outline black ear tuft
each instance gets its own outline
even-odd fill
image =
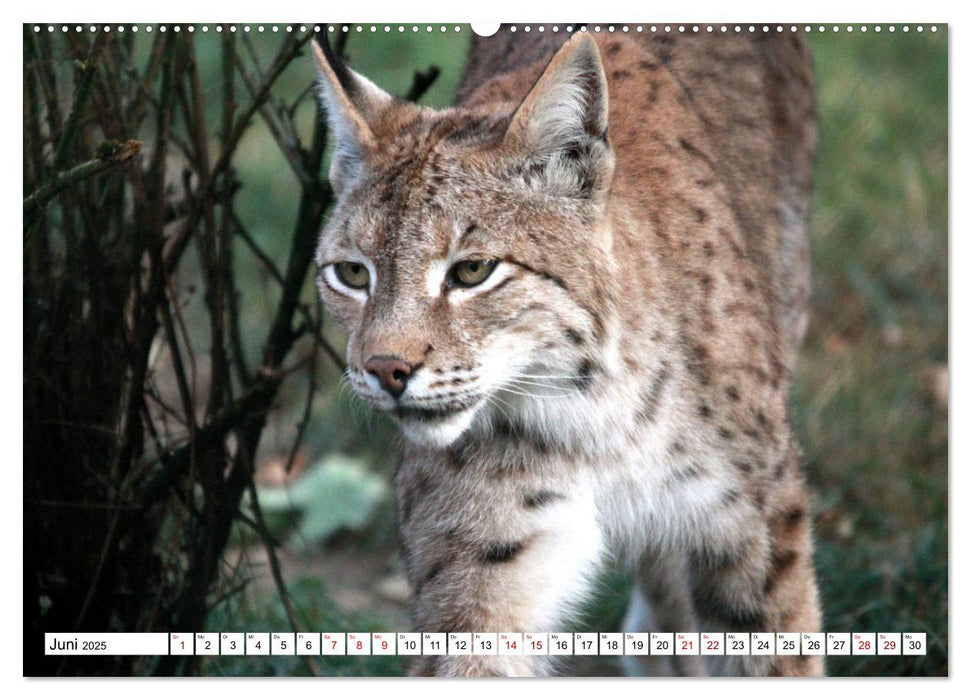
[[[353,75],[344,62],[334,51],[330,44],[328,33],[326,31],[326,25],[320,25],[320,31],[316,32],[314,40],[319,47],[326,62],[333,72],[339,84],[352,100],[355,87],[355,83]]]
[[[314,39],[312,47],[320,77],[320,93],[335,146],[331,162],[330,179],[335,191],[340,193],[346,185],[364,172],[369,154],[374,152],[378,147],[373,127],[379,120],[380,114],[394,104],[394,99],[373,83],[347,67],[332,49],[326,36],[318,34]]]

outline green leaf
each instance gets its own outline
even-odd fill
[[[342,529],[361,530],[368,524],[380,502],[387,496],[388,488],[383,479],[369,472],[364,461],[335,453],[312,467],[293,484],[285,487],[265,487],[258,490],[260,503],[268,522],[278,523],[287,518],[297,522],[296,538],[308,543],[320,542]]]

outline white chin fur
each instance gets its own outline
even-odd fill
[[[475,409],[471,408],[448,417],[447,419],[433,422],[428,422],[413,420],[399,420],[402,430],[406,439],[423,446],[434,448],[446,448],[457,440],[468,428],[471,424],[475,414]]]

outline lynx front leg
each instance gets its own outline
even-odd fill
[[[635,580],[630,603],[624,622],[624,632],[664,632],[669,633],[698,631],[690,596],[689,575],[680,552],[668,551],[651,548],[642,555],[635,569]],[[672,675],[703,676],[707,674],[704,662],[700,656],[626,656],[621,659],[628,676],[668,676]]]
[[[751,522],[749,527],[735,529],[732,537],[723,529],[720,547],[694,552],[693,598],[701,629],[713,631],[769,632],[816,632],[820,630],[820,613],[812,561],[812,545],[805,487],[799,474],[796,454],[792,451],[777,469],[776,489],[763,507],[760,520]],[[817,656],[741,656],[709,657],[719,662],[713,670],[724,675],[765,675],[810,676],[823,674],[822,658]]]
[[[537,632],[562,630],[576,606],[589,591],[602,557],[603,544],[589,490],[568,489],[566,484],[541,488],[514,480],[489,485],[481,491],[451,477],[439,481],[425,473],[421,479],[422,491],[408,489],[399,477],[399,498],[402,540],[413,590],[413,614],[417,632]],[[412,675],[475,676],[522,676],[549,675],[553,670],[548,657],[491,655],[487,656],[421,656],[411,670]]]

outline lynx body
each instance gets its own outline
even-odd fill
[[[405,438],[396,483],[401,540],[413,594],[415,629],[430,632],[566,631],[607,560],[618,556],[634,567],[636,584],[626,624],[637,631],[817,631],[820,626],[806,490],[788,420],[789,375],[806,322],[809,270],[805,228],[815,136],[810,58],[798,38],[596,35],[524,37],[504,31],[490,39],[475,38],[457,108],[437,111],[396,100],[316,46],[325,105],[336,142],[330,178],[338,199],[320,240],[318,287],[328,309],[348,332],[348,381],[364,400],[396,417]],[[823,672],[819,657],[753,657],[648,657],[635,673],[812,675]],[[557,672],[549,657],[517,656],[420,656],[413,673],[441,675],[541,675]]]

